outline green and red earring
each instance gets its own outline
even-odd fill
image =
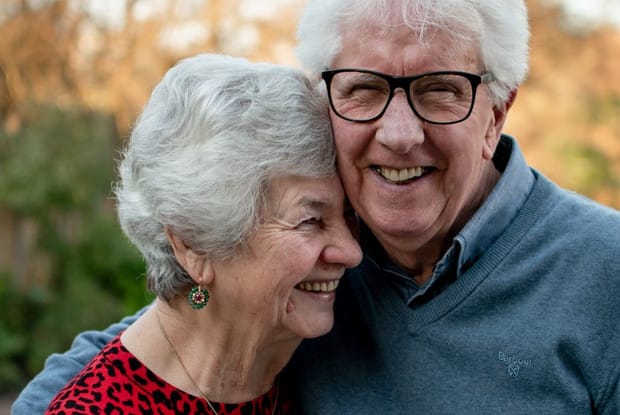
[[[199,286],[193,288],[189,293],[187,298],[189,303],[193,308],[198,310],[204,308],[208,302],[209,298],[209,294],[207,290],[202,288],[200,284]]]

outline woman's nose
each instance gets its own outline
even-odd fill
[[[343,220],[341,225],[336,229],[334,230],[333,241],[325,249],[323,253],[323,260],[328,263],[340,264],[347,268],[352,268],[356,266],[361,262],[362,256],[362,251],[359,244],[350,231],[344,220]]]

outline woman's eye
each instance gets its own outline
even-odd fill
[[[320,219],[314,217],[303,220],[304,221],[300,222],[299,226],[314,226],[320,223]]]

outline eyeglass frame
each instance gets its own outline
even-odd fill
[[[410,107],[416,116],[422,120],[431,124],[444,125],[455,124],[465,121],[471,114],[473,110],[478,86],[484,84],[492,82],[496,80],[495,76],[490,72],[485,72],[480,75],[461,71],[440,71],[430,72],[412,76],[394,76],[366,69],[350,68],[338,68],[340,69],[327,70],[321,71],[321,77],[325,82],[330,106],[337,116],[348,121],[365,123],[377,120],[383,116],[392,99],[397,88],[401,88],[405,93]],[[431,121],[420,115],[414,106],[411,94],[411,83],[418,79],[435,75],[459,75],[464,77],[469,80],[472,90],[472,96],[469,109],[465,116],[456,121],[442,122]],[[372,74],[387,81],[390,90],[384,107],[376,116],[366,119],[359,120],[349,118],[340,114],[336,109],[332,100],[331,87],[332,80],[335,75],[343,72],[355,72]]]

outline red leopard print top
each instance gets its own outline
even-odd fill
[[[167,383],[141,363],[122,344],[118,335],[68,384],[55,396],[45,414],[61,415],[70,414],[116,414],[120,415],[169,414],[212,414],[205,400],[186,393]],[[260,414],[271,415],[276,392],[275,386],[264,395],[248,402],[236,404],[211,403],[219,414],[234,414],[239,415]],[[276,415],[293,414],[292,403],[281,390]]]

